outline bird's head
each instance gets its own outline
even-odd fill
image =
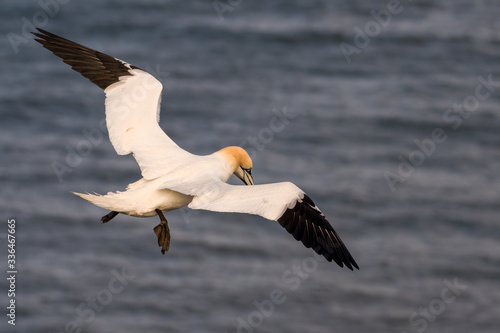
[[[251,159],[247,152],[241,147],[232,146],[221,149],[220,152],[223,153],[230,164],[232,172],[247,185],[254,185],[252,170],[253,164]]]

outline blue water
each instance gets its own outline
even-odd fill
[[[498,332],[500,309],[500,20],[500,3],[493,1],[402,1],[397,7],[388,1],[220,1],[216,11],[212,1],[61,1],[43,9],[38,1],[5,1],[1,12],[0,153],[1,275],[7,277],[7,219],[16,219],[16,326],[8,325],[5,309],[0,321],[0,332],[340,332]],[[162,257],[152,230],[158,218],[139,219],[120,215],[104,226],[98,220],[107,212],[69,193],[119,191],[141,176],[132,156],[117,156],[100,124],[104,116],[104,93],[38,44],[22,35],[32,21],[43,28],[150,70],[164,85],[161,126],[183,149],[205,155],[228,145],[242,145],[253,154],[255,182],[292,181],[307,192],[327,216],[362,269],[352,272],[330,263],[295,241],[279,224],[254,216],[183,210],[167,213],[172,235],[171,250]],[[278,130],[270,130],[277,109],[290,115]],[[2,309],[8,305],[6,278],[0,279]],[[94,134],[91,142],[84,133]]]

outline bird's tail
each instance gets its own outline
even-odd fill
[[[95,205],[105,209],[113,210],[114,211],[118,211],[120,200],[118,200],[117,195],[118,193],[109,192],[108,194],[104,195],[97,194],[93,194],[85,193],[87,194],[72,192],[74,194],[90,202]]]

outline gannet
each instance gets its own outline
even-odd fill
[[[330,261],[334,261],[342,268],[344,264],[350,269],[359,267],[336,232],[320,210],[305,192],[291,182],[285,182],[255,185],[252,174],[253,162],[244,148],[232,146],[224,148],[210,155],[202,156],[192,154],[179,147],[159,126],[159,120],[162,84],[146,71],[123,61],[38,28],[38,32],[33,32],[36,40],[82,75],[104,90],[106,123],[112,145],[119,155],[132,154],[140,167],[142,178],[128,186],[125,192],[110,192],[105,195],[73,193],[100,207],[112,211],[101,218],[101,223],[107,223],[119,213],[139,217],[159,216],[161,223],[154,228],[162,254],[169,250],[170,234],[168,222],[163,213],[184,207],[220,212],[232,212],[254,214],[279,223],[296,239]],[[232,185],[225,183],[233,173],[246,185]]]

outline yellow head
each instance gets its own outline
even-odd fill
[[[230,146],[222,149],[219,152],[223,153],[230,164],[231,169],[235,175],[243,181],[247,185],[254,185],[252,174],[253,163],[249,155],[243,148],[234,146]]]

